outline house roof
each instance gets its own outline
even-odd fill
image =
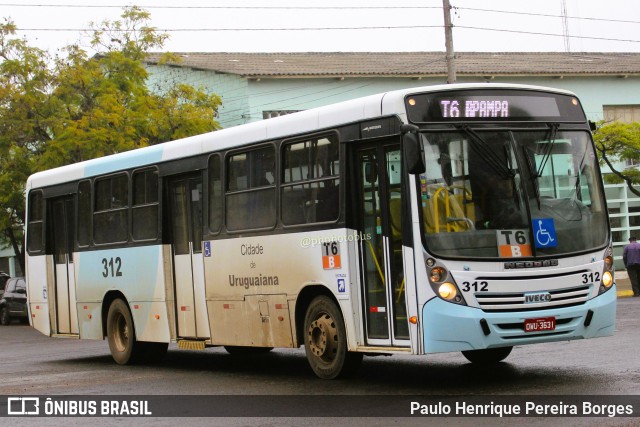
[[[179,63],[171,63],[170,65],[237,75],[248,78],[319,77],[404,77],[438,76],[447,74],[445,52],[352,52],[272,53],[174,52],[183,60]],[[599,53],[591,52],[575,53],[553,52],[460,52],[455,55],[458,76],[526,75],[555,76],[573,75],[578,76],[609,75],[627,76],[631,75],[640,76],[640,53]],[[146,62],[152,64],[158,64],[163,53],[150,53]]]

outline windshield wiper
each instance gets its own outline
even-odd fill
[[[496,156],[496,155],[488,143],[473,130],[467,126],[460,126],[457,128],[467,134],[475,143],[473,146],[475,150],[485,163],[486,163],[503,179],[512,179],[516,174],[514,170],[504,165],[500,158]],[[509,157],[507,154],[507,160]]]
[[[530,153],[534,156],[530,156],[529,153],[531,152],[529,148],[523,146],[522,149],[523,153],[529,172],[531,181],[534,189],[536,199],[538,206],[539,211],[541,207],[541,200],[539,184],[537,179],[538,175],[532,160],[532,157],[535,156],[535,152]]]
[[[557,136],[559,125],[558,123],[554,123],[549,125],[550,127],[548,141],[549,139],[549,143],[546,148],[544,153],[539,167],[535,174],[534,178],[536,179],[542,176],[542,172],[545,170],[546,164],[551,156],[553,147]]]
[[[538,180],[542,175],[547,163],[551,156],[553,147],[557,136],[559,125],[558,123],[549,124],[550,127],[548,137],[544,137],[550,142],[545,148],[540,164],[536,171],[535,166],[532,156],[529,156],[529,149],[523,146],[523,151],[530,174],[530,178],[534,188],[536,200],[538,205],[539,210],[541,207],[541,202],[540,189]],[[535,151],[532,151],[533,157],[535,157]]]

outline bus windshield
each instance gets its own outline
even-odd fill
[[[513,258],[566,255],[604,246],[608,241],[608,224],[603,192],[598,173],[597,159],[592,147],[590,136],[586,131],[558,131],[558,125],[550,125],[547,130],[488,130],[459,126],[457,130],[422,133],[425,156],[426,172],[419,176],[423,231],[428,252],[444,257],[487,258]]]

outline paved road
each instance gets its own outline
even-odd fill
[[[401,356],[366,358],[360,373],[351,380],[325,381],[315,378],[307,365],[303,350],[276,350],[260,357],[240,358],[232,356],[219,347],[202,352],[182,351],[172,346],[165,361],[156,366],[119,366],[113,363],[106,342],[47,338],[27,326],[17,324],[0,328],[0,396],[35,395],[44,396],[67,395],[132,395],[234,395],[233,404],[240,405],[245,395],[283,395],[306,396],[302,403],[326,410],[327,414],[340,414],[347,409],[352,395],[487,396],[524,395],[556,395],[563,396],[586,395],[640,395],[640,298],[619,298],[617,330],[614,336],[593,340],[543,344],[516,348],[505,362],[492,369],[480,369],[470,364],[459,354],[441,354],[422,357]],[[217,418],[214,424],[238,426],[251,425],[339,425],[362,426],[387,425],[556,425],[562,420],[555,418],[364,418],[270,418]],[[212,424],[211,419],[185,418],[130,418],[118,420],[123,425],[174,425],[177,421],[185,425]],[[640,418],[570,418],[561,422],[567,425],[640,426]],[[46,419],[48,425],[87,425],[87,418],[58,419]],[[42,425],[42,420],[13,418],[12,425]],[[93,419],[91,425],[111,425],[114,419]],[[339,396],[326,402],[323,396]]]

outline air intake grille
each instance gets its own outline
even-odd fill
[[[545,292],[523,293],[525,292],[513,293],[499,293],[479,292],[474,295],[481,309],[487,312],[498,312],[527,311],[554,308],[577,306],[586,302],[589,296],[590,291],[590,287],[588,285]],[[528,302],[533,298],[527,298],[527,295],[536,294],[545,294],[548,293],[551,297],[544,301],[534,302]]]

